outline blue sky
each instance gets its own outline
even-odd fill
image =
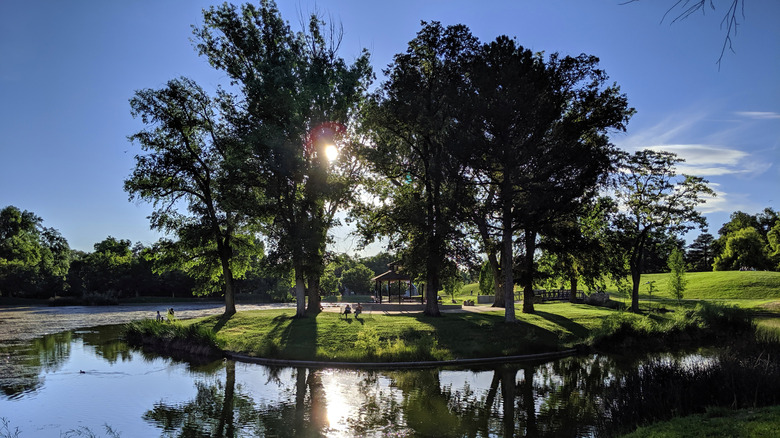
[[[623,0],[551,0],[461,1],[427,0],[383,2],[364,0],[279,0],[282,15],[297,29],[300,15],[316,11],[344,25],[341,55],[351,61],[364,46],[372,53],[372,62],[379,77],[395,53],[403,52],[420,27],[420,20],[465,24],[484,42],[503,34],[515,37],[521,45],[537,51],[596,55],[613,82],[619,84],[637,111],[626,132],[612,136],[613,142],[627,150],[648,147],[668,149],[688,159],[684,171],[706,177],[720,196],[702,206],[714,235],[732,211],[756,213],[767,207],[780,209],[780,30],[780,1],[747,0],[733,44],[735,53],[725,53],[720,69],[716,65],[725,35],[719,24],[730,0],[714,0],[716,8],[675,23],[660,21],[674,0],[648,0],[622,5]],[[14,205],[42,216],[45,226],[57,228],[75,249],[86,250],[109,235],[149,245],[161,236],[148,228],[149,205],[130,202],[122,187],[140,149],[125,138],[143,127],[131,117],[128,102],[136,89],[161,87],[170,79],[183,75],[195,79],[207,90],[226,83],[225,75],[210,68],[191,46],[191,25],[201,23],[201,10],[216,2],[188,0],[85,1],[4,0],[0,5],[0,207]],[[350,238],[338,240],[337,251],[356,248]]]

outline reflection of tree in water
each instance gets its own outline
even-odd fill
[[[188,438],[201,437],[223,437],[246,436],[251,434],[253,424],[257,417],[258,413],[254,406],[252,398],[242,392],[240,387],[236,388],[235,379],[235,361],[225,361],[225,368],[226,377],[224,385],[220,379],[211,385],[200,381],[195,383],[197,393],[194,400],[184,403],[169,405],[162,402],[157,403],[154,408],[144,414],[143,419],[163,429],[164,436]]]
[[[105,326],[81,332],[77,332],[83,341],[85,346],[92,347],[96,355],[103,358],[110,363],[113,364],[120,360],[124,362],[132,359],[132,350],[125,342],[121,340],[122,326]]]
[[[47,335],[24,344],[0,347],[0,388],[6,396],[13,398],[23,393],[36,390],[42,384],[41,373],[46,372],[52,372],[58,370],[70,356],[72,336],[71,331],[52,335]]]

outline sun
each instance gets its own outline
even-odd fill
[[[338,158],[339,152],[338,147],[332,144],[330,144],[325,147],[325,154],[329,162],[333,162],[334,161]]]

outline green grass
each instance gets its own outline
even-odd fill
[[[263,310],[240,312],[230,317],[215,316],[182,322],[203,331],[213,331],[217,343],[225,350],[258,357],[304,360],[363,362],[385,362],[495,357],[550,352],[587,344],[604,348],[610,344],[620,345],[646,340],[662,340],[664,346],[673,345],[679,335],[685,333],[685,340],[711,338],[713,333],[731,333],[752,326],[741,318],[746,314],[733,307],[705,306],[664,314],[639,315],[581,304],[556,303],[537,306],[536,314],[517,313],[518,322],[506,325],[502,309],[478,313],[448,313],[441,317],[428,317],[421,314],[377,314],[365,313],[358,319],[346,319],[334,312],[323,312],[303,318],[294,318],[294,309]]]
[[[780,300],[780,272],[758,271],[718,271],[716,272],[697,272],[687,273],[685,277],[688,281],[684,295],[684,299],[732,300],[737,299],[766,300]],[[668,289],[667,284],[668,273],[660,274],[643,274],[641,278],[640,299],[648,299],[646,282],[655,280],[656,291],[652,297],[672,299],[672,295]],[[607,291],[611,294],[618,296],[623,296],[614,285],[609,285]]]
[[[243,311],[226,320],[217,316],[192,321],[193,324],[215,330],[217,338],[226,350],[262,357],[335,361],[390,361],[439,360],[524,354],[553,351],[586,338],[588,331],[578,323],[559,315],[545,313],[534,315],[520,315],[518,324],[503,324],[503,316],[500,312],[447,314],[442,317],[427,317],[421,314],[364,314],[358,319],[345,319],[336,313],[324,312],[305,318],[293,318],[294,310]],[[503,342],[491,342],[499,338]]]
[[[780,405],[757,409],[746,409],[734,411],[721,408],[715,408],[704,414],[683,417],[638,428],[635,432],[622,436],[626,438],[720,438],[740,438],[777,437],[780,423]]]

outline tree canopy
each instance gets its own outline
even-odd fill
[[[700,204],[704,203],[707,196],[715,196],[703,178],[689,175],[677,175],[675,166],[684,160],[669,152],[644,149],[624,157],[616,177],[615,196],[623,211],[616,216],[615,223],[621,234],[632,281],[632,312],[638,312],[638,296],[646,245],[655,232],[661,231],[665,234],[680,234],[691,229],[695,226],[704,227],[707,221],[696,208]]]

